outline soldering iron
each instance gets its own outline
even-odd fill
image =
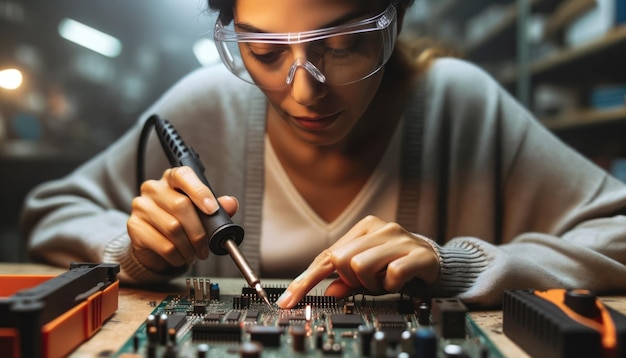
[[[198,214],[209,239],[208,244],[211,252],[217,255],[229,254],[247,282],[249,286],[254,288],[267,304],[271,307],[268,296],[261,284],[260,280],[249,263],[238,248],[244,238],[244,228],[234,223],[218,202],[219,209],[215,214],[208,215],[197,209]],[[152,115],[149,121],[153,121],[157,135],[172,167],[185,166],[192,168],[199,179],[214,193],[204,173],[205,169],[198,155],[191,147],[187,146],[173,126],[169,121],[156,115]]]

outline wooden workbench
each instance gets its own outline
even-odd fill
[[[170,284],[147,289],[143,288],[121,287],[119,293],[119,305],[118,309],[111,319],[104,324],[98,333],[72,353],[71,357],[85,357],[106,356],[110,353],[118,351],[122,346],[135,332],[153,310],[155,305],[161,302],[168,294],[185,292],[184,280],[181,279]],[[522,350],[505,336],[502,330],[502,311],[472,311],[470,315],[488,337],[506,357],[529,357]],[[65,272],[65,269],[35,264],[14,264],[0,263],[0,274],[59,274]],[[223,278],[219,279],[220,289],[223,294],[236,294],[241,291],[243,280]],[[601,298],[605,304],[617,310],[626,314],[626,297],[622,296]],[[282,280],[263,280],[264,285],[271,286],[284,285],[288,281]],[[316,294],[322,294],[327,281],[314,289]]]

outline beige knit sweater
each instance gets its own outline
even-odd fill
[[[420,80],[405,111],[402,158],[402,184],[397,221],[411,231],[428,237],[438,244],[441,261],[440,277],[436,284],[413,293],[434,296],[456,296],[470,303],[498,305],[505,289],[586,288],[601,292],[626,288],[626,219],[622,214],[626,208],[626,186],[562,143],[542,126],[491,78],[475,66],[459,60],[441,58]],[[21,223],[33,259],[66,266],[70,261],[121,262],[121,279],[127,282],[151,282],[169,279],[144,269],[131,255],[126,225],[132,198],[136,195],[135,170],[138,137],[144,120],[153,112],[169,119],[181,135],[200,154],[215,192],[237,196],[241,208],[233,220],[243,225],[247,233],[241,247],[248,260],[258,269],[263,195],[263,152],[266,100],[258,89],[239,80],[220,65],[199,70],[182,79],[153,106],[130,131],[107,149],[66,177],[35,188],[26,201]],[[229,258],[213,256],[195,264],[190,274],[212,276],[240,276]],[[159,178],[168,164],[156,139],[152,135],[147,148],[146,174],[148,178]]]

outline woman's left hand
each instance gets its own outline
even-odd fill
[[[326,288],[326,295],[340,297],[348,296],[357,290],[363,288],[375,293],[386,291],[397,292],[409,281],[417,277],[427,284],[432,284],[438,279],[440,269],[438,256],[432,246],[424,238],[409,232],[396,223],[390,223],[373,216],[369,216],[363,219],[335,243],[317,256],[307,269],[292,282],[276,303],[282,308],[293,308],[312,288],[335,271],[339,277]]]

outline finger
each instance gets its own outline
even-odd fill
[[[156,196],[155,201],[142,197],[138,197],[133,200],[134,212],[137,217],[148,224],[162,235],[171,241],[187,264],[193,262],[195,256],[203,258],[208,255],[208,247],[204,253],[202,248],[207,246],[205,232],[194,208],[189,199],[184,195],[172,191],[173,195],[164,195]],[[183,222],[177,218],[184,218]]]
[[[334,272],[335,268],[331,260],[332,253],[327,249],[317,256],[308,268],[295,279],[291,283],[282,295],[276,302],[277,305],[282,308],[292,308],[313,288],[320,282]]]
[[[367,265],[355,260],[359,255],[380,245],[382,236],[376,233],[385,228],[387,223],[380,219],[374,216],[368,216],[360,221],[354,226],[341,238],[329,248],[332,252],[337,273],[345,284],[354,288],[360,287],[364,284],[369,284],[369,289],[373,288],[374,280],[368,280],[364,283],[359,274],[365,271]],[[386,243],[386,239],[381,242]]]
[[[215,196],[209,188],[202,182],[191,168],[186,166],[176,167],[166,170],[164,176],[167,180],[169,186],[185,193],[193,202],[198,208],[208,215],[214,214],[219,208]]]
[[[228,215],[232,217],[238,210],[239,206],[239,202],[238,201],[235,197],[231,196],[223,196],[219,198],[218,199],[218,200],[223,209],[225,210]]]
[[[369,215],[362,219],[356,224],[333,245],[343,244],[346,242],[350,242],[354,240],[352,239],[358,238],[377,230],[386,224],[386,222],[379,218],[373,215]]]
[[[129,235],[133,238],[132,243],[135,255],[146,267],[153,269],[157,272],[164,271],[168,268],[163,266],[162,262],[157,262],[151,252],[155,253],[168,263],[169,267],[177,267],[184,266],[186,263],[184,259],[173,244],[155,228],[144,221],[139,219],[135,216],[131,216],[127,225],[129,231]]]
[[[394,261],[406,256],[415,248],[415,241],[407,237],[401,237],[393,240],[385,242],[381,245],[374,246],[353,256],[351,264],[351,268],[359,280],[362,286],[373,292],[379,292],[386,288],[384,285],[384,278],[388,275],[386,272]],[[388,236],[390,240],[394,238]]]
[[[188,196],[175,191],[169,191],[169,193],[164,193],[155,196],[156,206],[164,208],[172,217],[163,219],[166,226],[162,228],[162,233],[171,238],[179,248],[182,254],[191,259],[190,255],[195,255],[201,259],[205,259],[209,256],[207,240],[207,234],[203,225],[198,215],[196,208]],[[157,208],[151,208],[150,213],[150,218],[152,218],[152,212]],[[188,246],[193,251],[189,253]]]
[[[332,281],[327,287],[325,291],[324,295],[329,296],[340,298],[346,297],[354,294],[355,290],[344,282],[344,281],[339,278]]]
[[[332,247],[328,250],[332,250],[334,258],[333,263],[336,272],[342,281],[347,285],[353,288],[361,287],[363,283],[359,276],[362,269],[359,267],[359,263],[355,259],[363,250],[367,250],[371,247],[366,240],[359,242],[355,242],[335,248]]]
[[[438,278],[440,269],[438,261],[428,249],[422,248],[415,248],[410,254],[399,258],[393,261],[388,265],[383,282],[383,288],[391,292],[397,292],[408,282],[415,278],[420,278],[425,284],[433,284]]]

